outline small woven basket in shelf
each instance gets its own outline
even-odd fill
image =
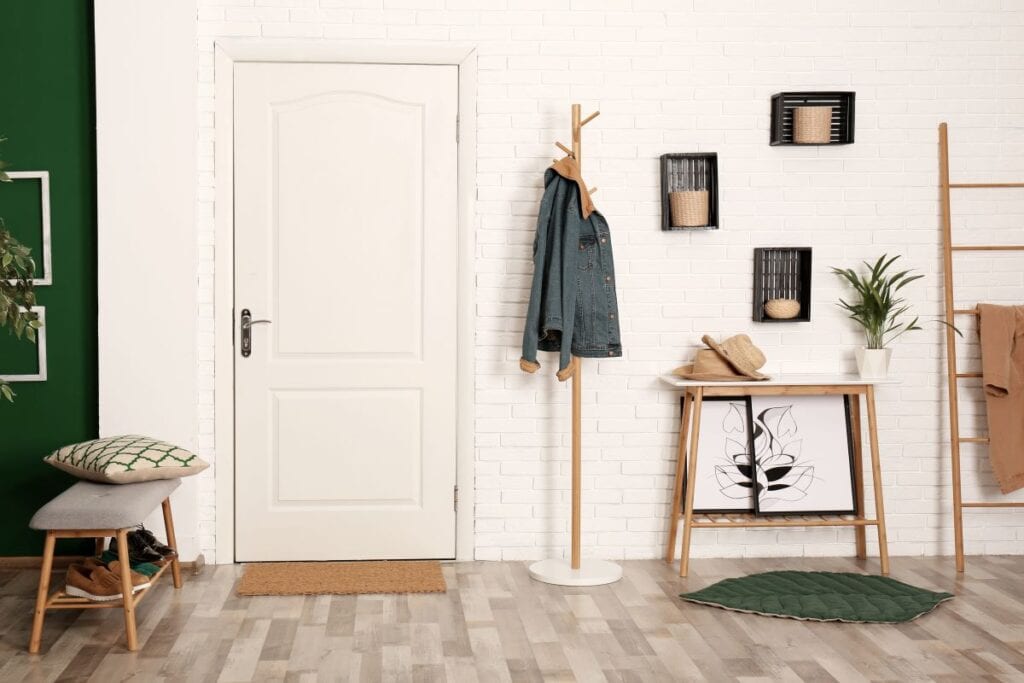
[[[793,141],[798,144],[814,144],[829,143],[831,139],[831,125],[833,108],[825,106],[804,106],[793,108]]]
[[[799,315],[802,306],[798,300],[781,298],[779,299],[771,299],[766,302],[764,308],[766,315],[773,319],[785,320],[794,318]]]
[[[669,192],[670,214],[673,227],[702,227],[708,225],[709,219],[709,192],[705,190],[687,190]]]

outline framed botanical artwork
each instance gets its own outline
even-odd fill
[[[687,488],[693,480],[696,484],[694,495],[694,513],[750,513],[755,511],[753,471],[751,456],[753,452],[751,406],[750,397],[708,397],[703,400],[698,438],[697,465],[693,478],[687,471],[684,481],[684,503]]]
[[[848,396],[753,396],[751,403],[755,498],[755,512],[760,515],[803,514],[856,514],[853,441]]]

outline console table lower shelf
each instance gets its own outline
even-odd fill
[[[679,523],[683,523],[680,577],[687,577],[692,529],[827,527],[851,527],[855,528],[856,554],[861,560],[867,557],[866,528],[875,526],[878,536],[880,570],[883,575],[890,574],[879,454],[873,381],[852,376],[830,377],[800,376],[759,382],[709,383],[672,377],[663,378],[665,382],[682,390],[683,394],[673,498],[665,558],[670,564],[674,561]],[[693,487],[688,487],[684,500],[683,485],[686,471],[696,471],[700,418],[704,398],[708,396],[746,396],[751,395],[849,395],[854,458],[854,489],[858,511],[856,515],[795,515],[783,517],[760,517],[745,513],[695,513],[693,509]],[[875,514],[873,519],[866,518],[861,427],[861,395],[865,400],[870,448]]]

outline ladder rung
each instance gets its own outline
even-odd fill
[[[1024,245],[955,245],[951,247],[951,251],[1024,251]]]
[[[1024,188],[1024,183],[1011,182],[1009,183],[950,183],[949,187],[952,188]]]
[[[1024,508],[1024,502],[966,502],[961,503],[961,507],[968,508]]]
[[[980,315],[979,309],[975,308],[973,309],[954,309],[953,313],[960,315],[971,315],[976,316]]]
[[[987,437],[960,437],[959,440],[960,442],[971,443],[989,443],[990,439]]]
[[[969,373],[957,373],[955,376],[958,378],[982,378],[983,374],[980,372],[971,372]]]

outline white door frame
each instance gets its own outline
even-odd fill
[[[404,45],[388,46],[358,45],[325,41],[299,43],[291,41],[253,40],[227,40],[215,42],[215,322],[215,418],[216,559],[219,564],[235,562],[235,461],[234,438],[235,425],[234,378],[234,235],[233,118],[234,64],[245,62],[305,62],[457,65],[460,117],[458,155],[458,230],[457,373],[456,480],[459,496],[456,518],[456,560],[474,559],[473,524],[474,495],[473,484],[474,455],[473,440],[474,393],[473,389],[474,291],[474,216],[476,137],[476,98],[477,67],[475,46],[453,44],[438,46]]]

